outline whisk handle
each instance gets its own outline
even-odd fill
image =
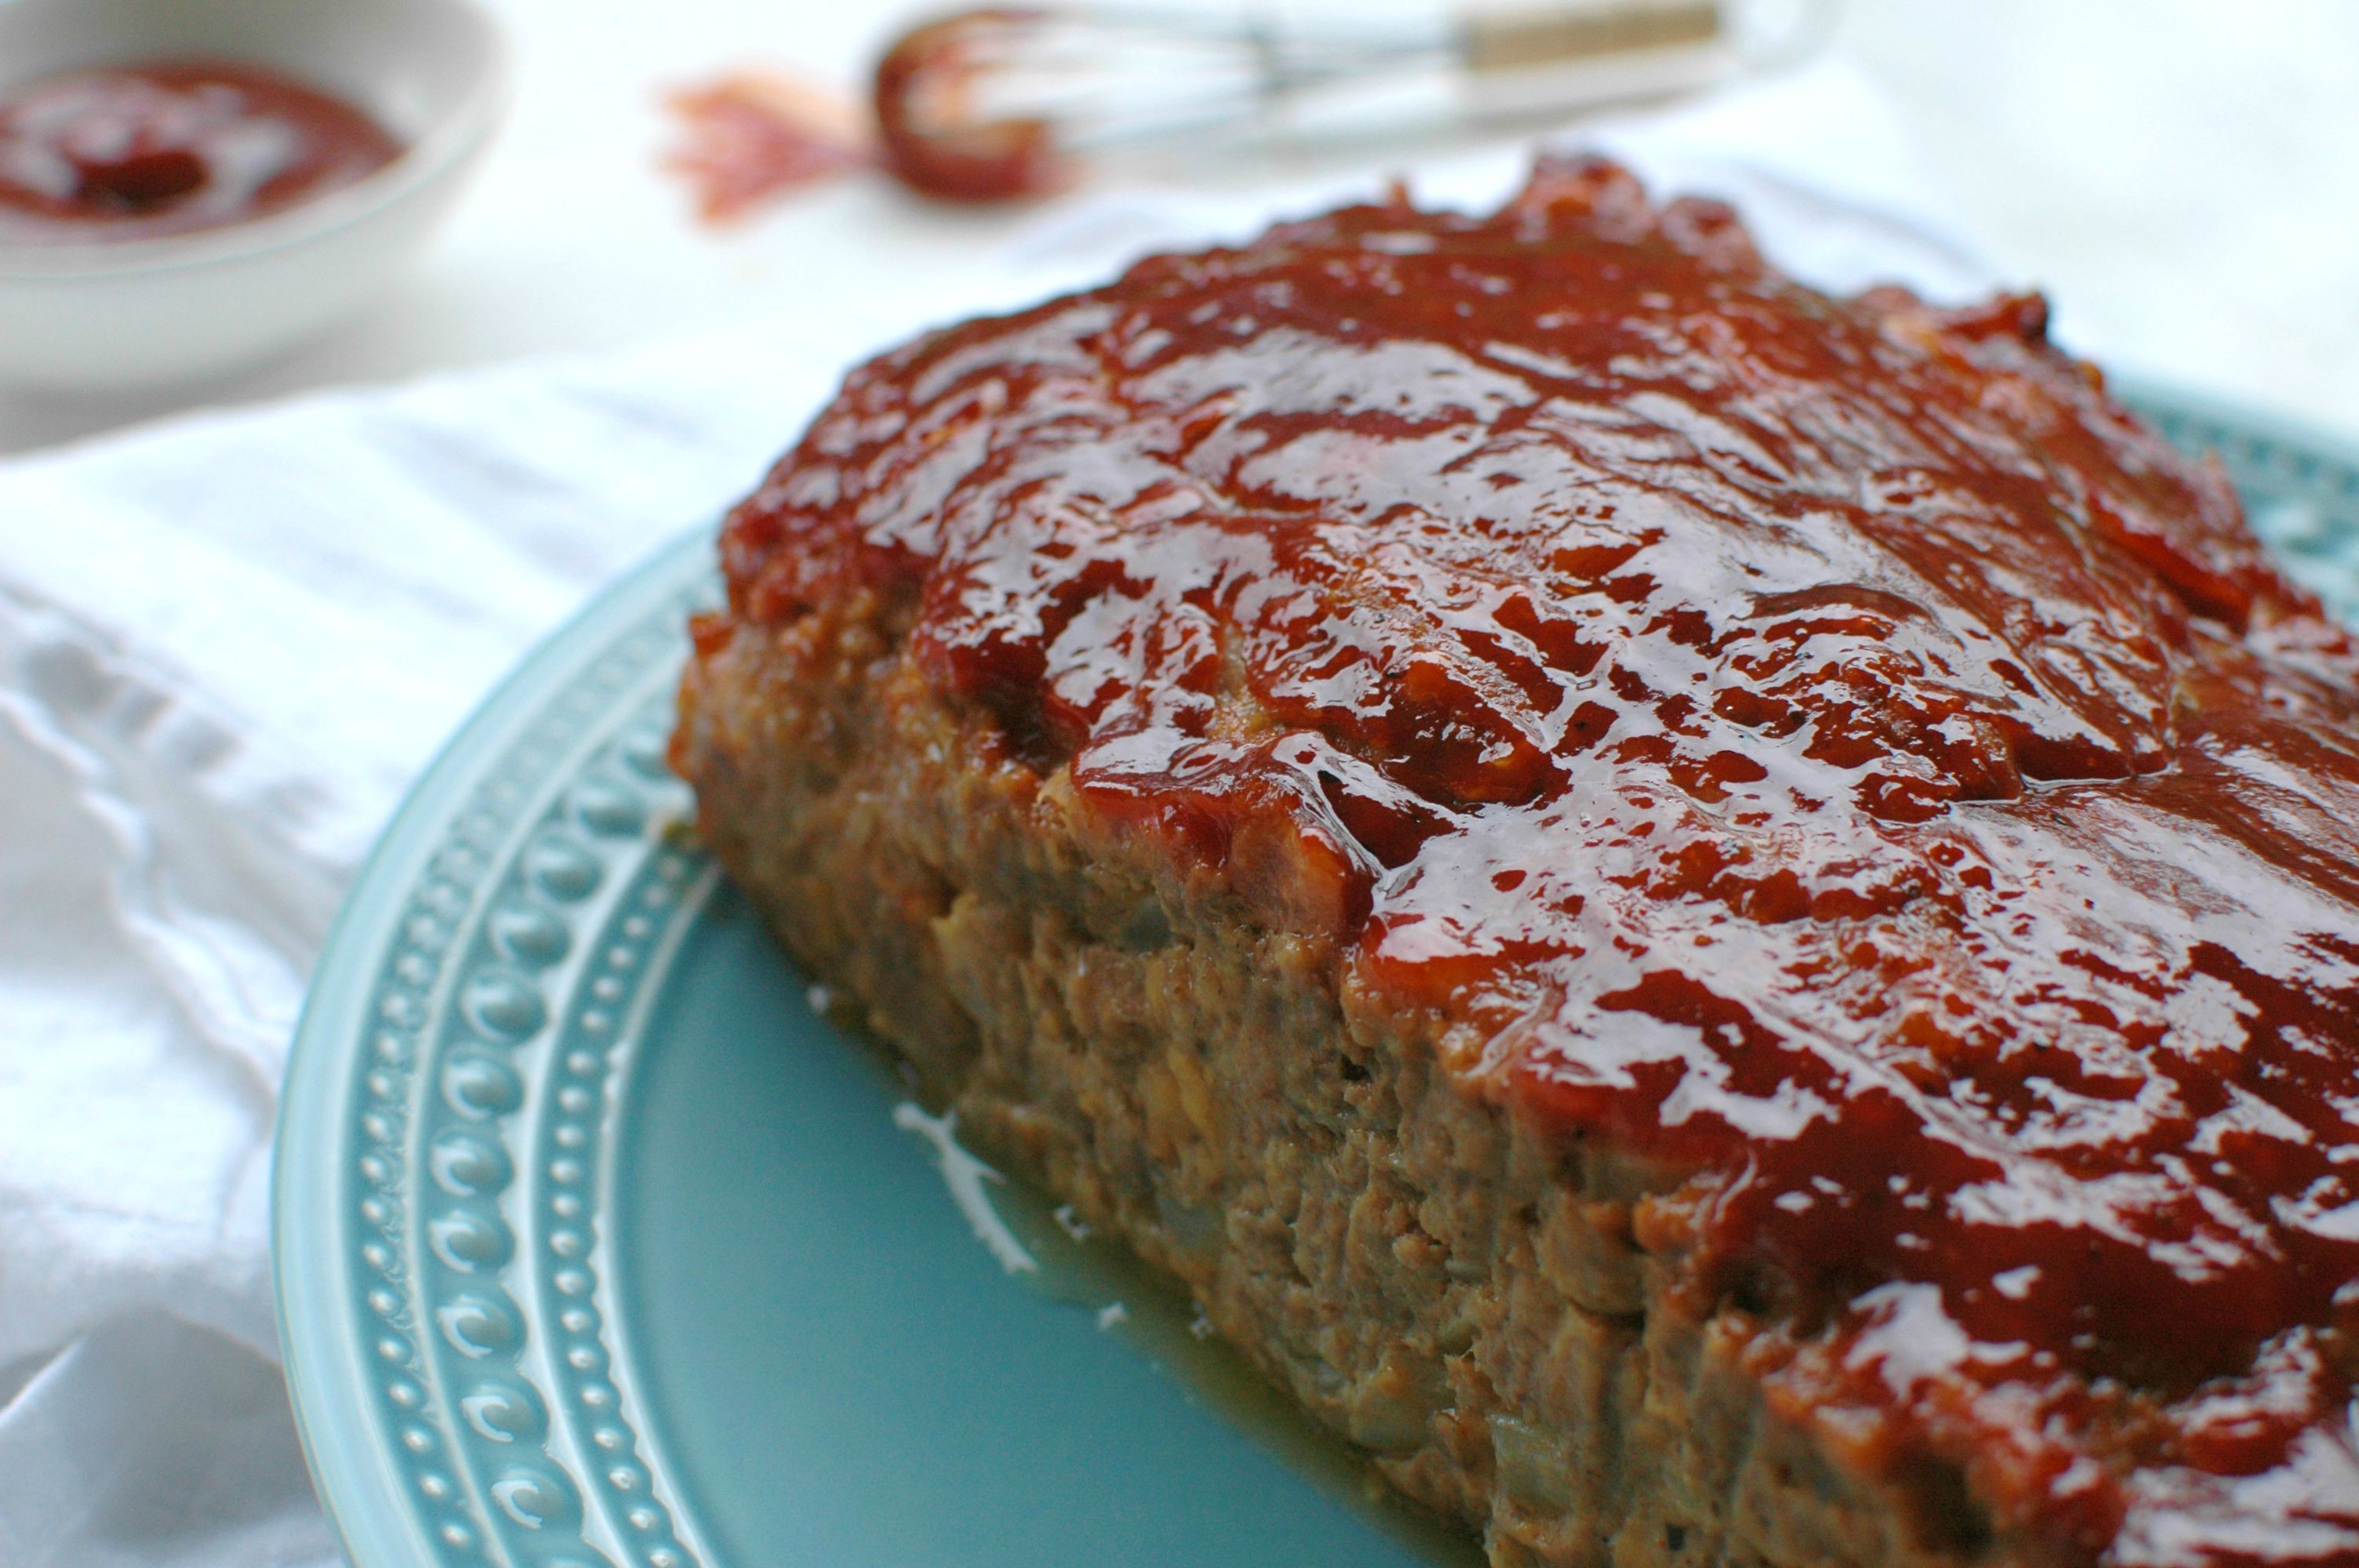
[[[1721,35],[1724,19],[1722,0],[1611,0],[1604,4],[1537,5],[1505,10],[1467,12],[1462,18],[1461,50],[1465,68],[1479,72],[1567,64],[1642,50],[1711,42]]]

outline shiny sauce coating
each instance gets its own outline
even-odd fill
[[[1975,1507],[1929,1509],[1963,1551],[1992,1533],[2042,1541],[2058,1561],[2145,1563],[2359,1561],[2359,1454],[2350,1422],[2359,1255],[2359,651],[2263,555],[2218,469],[2180,457],[2048,342],[2036,297],[1941,311],[1895,290],[1832,299],[1777,276],[1714,203],[1654,204],[1618,169],[1549,165],[1500,213],[1469,218],[1379,203],[1281,228],[1243,249],[1149,259],[1107,287],[939,333],[864,367],[726,533],[734,615],[780,622],[856,589],[907,604],[915,656],[938,688],[989,715],[1010,755],[1071,775],[1090,807],[1343,949],[1345,1006],[1427,1019],[1451,1069],[1570,1140],[1603,1136],[1679,1174],[1634,1220],[1695,1306],[1754,1326],[1745,1353],[1776,1408],[1866,1469]]]
[[[261,218],[349,185],[393,162],[402,149],[391,136],[359,109],[277,73],[242,65],[191,61],[123,67],[47,79],[0,95],[0,243],[40,244],[142,239],[216,228]]]

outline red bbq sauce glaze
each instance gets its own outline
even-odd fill
[[[2264,557],[2219,470],[2179,457],[2046,341],[2036,297],[1942,312],[1894,290],[1832,299],[1776,275],[1716,204],[1651,205],[1626,174],[1591,163],[1547,166],[1501,213],[1478,219],[1375,204],[1281,228],[1245,249],[1147,260],[1110,287],[940,333],[864,367],[726,532],[734,616],[777,622],[859,586],[914,605],[913,651],[934,683],[994,717],[1011,755],[1071,772],[1090,806],[1343,944],[1345,1004],[1432,1018],[1451,1065],[1572,1139],[1604,1130],[1677,1174],[1635,1217],[1697,1306],[1730,1314],[1777,1408],[1913,1493],[1936,1540],[2033,1541],[2052,1560],[2148,1564],[2359,1561],[2359,1454],[2350,1422],[2359,1232],[2359,651]]]
[[[394,161],[402,149],[386,131],[352,105],[291,80],[247,65],[191,61],[122,67],[48,79],[0,96],[0,243],[35,244],[142,239],[244,223],[348,186]]]

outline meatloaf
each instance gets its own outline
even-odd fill
[[[846,991],[974,1138],[1185,1283],[1218,1330],[1409,1494],[1469,1522],[1496,1564],[2202,1564],[2359,1562],[2359,650],[2260,549],[2217,467],[2180,458],[2046,338],[2038,297],[1938,309],[1897,289],[1832,298],[1779,276],[1721,205],[1655,202],[1613,166],[1549,163],[1495,215],[1424,212],[1403,197],[1279,227],[1243,247],[1147,259],[1109,286],[933,333],[864,365],[723,531],[727,607],[696,622],[675,750],[710,843],[804,966]]]

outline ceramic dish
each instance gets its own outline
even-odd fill
[[[360,182],[262,219],[189,234],[127,242],[0,249],[0,382],[87,392],[170,384],[239,368],[289,348],[362,304],[418,255],[454,202],[502,117],[507,96],[506,49],[497,27],[475,0],[12,0],[0,5],[0,89],[91,67],[162,59],[215,59],[274,69],[363,108],[406,146],[399,159]]]
[[[1374,1492],[1350,1455],[1306,1432],[1190,1325],[1187,1310],[971,1161],[870,1054],[846,1038],[683,828],[690,801],[663,762],[685,613],[714,590],[710,534],[701,529],[647,563],[534,654],[473,719],[418,786],[355,887],[322,960],[297,1043],[277,1135],[277,1281],[288,1368],[315,1476],[356,1568],[488,1563],[991,1568],[1320,1568],[1477,1561],[1473,1549]],[[2345,616],[2359,615],[2359,457],[2326,439],[2184,396],[2146,393],[2136,401],[2183,447],[2219,451],[2260,529]]]

